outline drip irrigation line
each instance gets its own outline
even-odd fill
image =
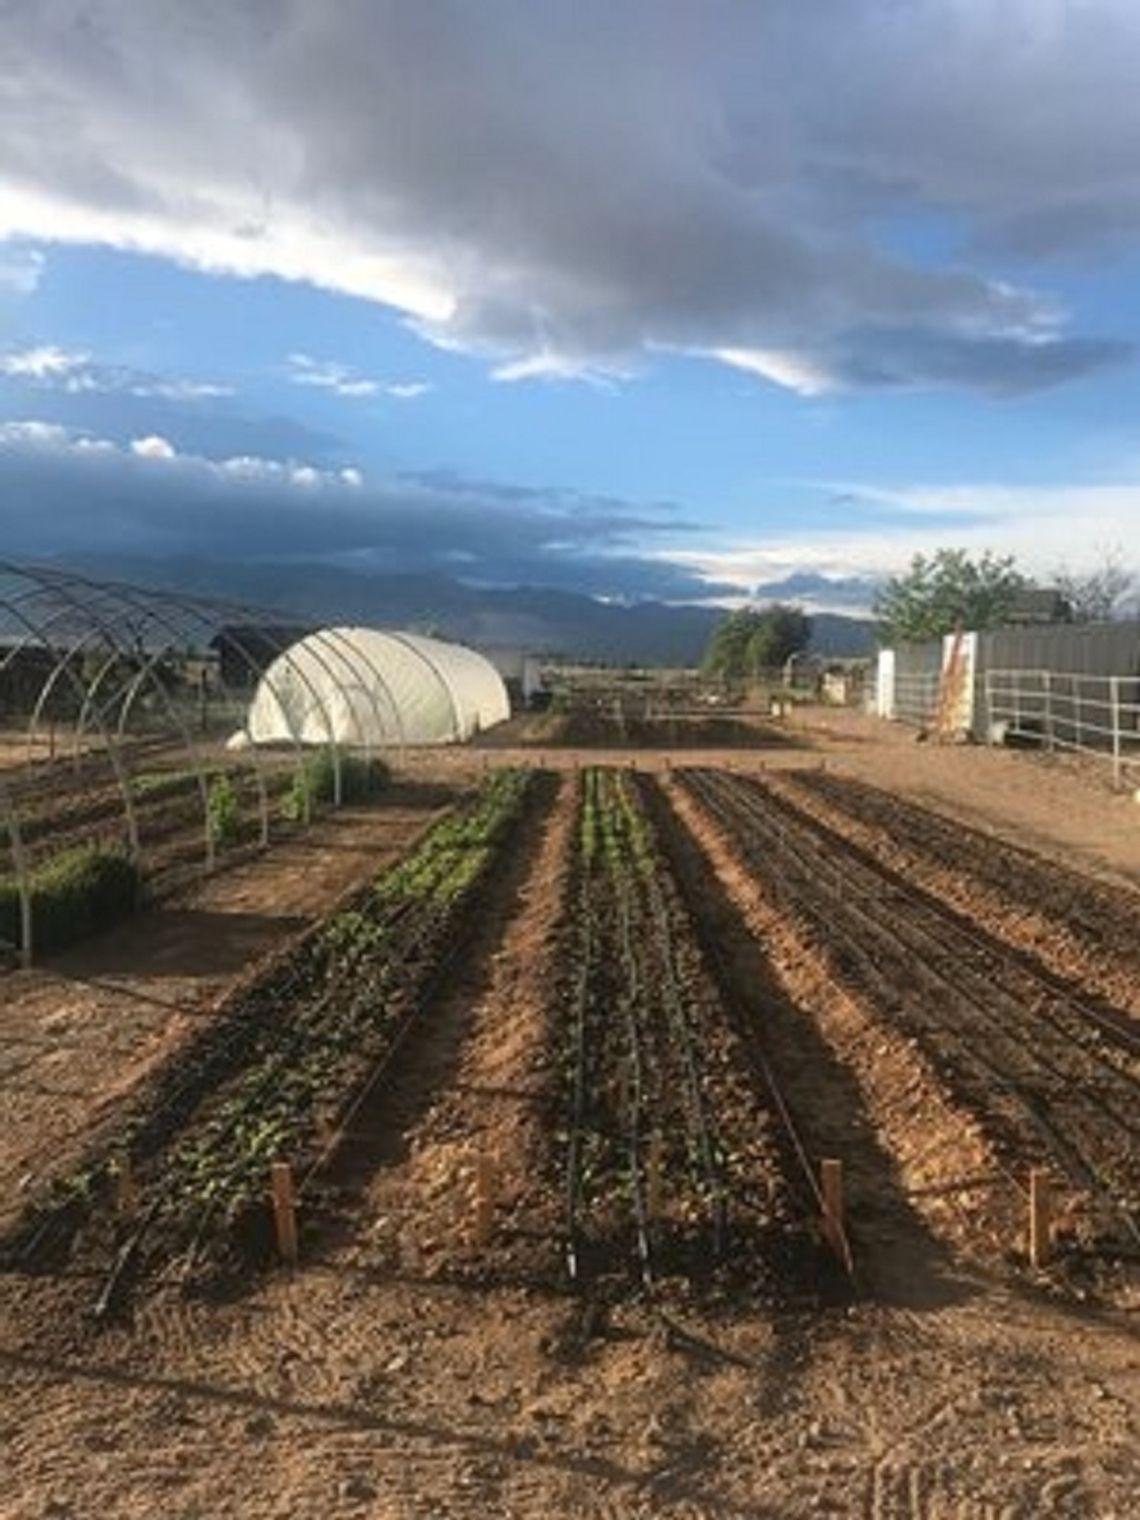
[[[1009,1033],[978,997],[950,977],[935,964],[929,964],[899,930],[876,915],[885,904],[879,892],[866,890],[867,884],[837,852],[827,857],[793,809],[784,809],[798,828],[802,844],[805,833],[817,868],[809,874],[816,892],[822,889],[840,918],[849,917],[896,950],[911,975],[916,974],[971,1008],[997,1037]],[[1049,1117],[1042,1099],[1026,1090],[959,1034],[956,1042],[968,1058],[1015,1101],[1055,1153],[1062,1157],[1071,1176],[1075,1172],[1119,1216],[1130,1235],[1140,1244],[1140,1230],[1128,1209],[1113,1195],[1095,1167]],[[725,778],[737,808],[759,830],[774,836],[786,859],[798,867],[801,881],[809,879],[806,865],[788,838],[788,826],[764,804],[773,800],[768,789]],[[911,923],[907,927],[922,940],[945,954],[945,945],[921,925]],[[868,965],[868,955],[857,937],[840,933],[861,965]],[[926,1024],[927,1034],[954,1042],[954,1034],[944,1023]],[[1015,1044],[1023,1044],[1047,1071],[1051,1067],[1027,1041],[1013,1037]],[[819,909],[812,906],[811,893],[801,886],[800,899],[815,918]],[[829,933],[840,928],[834,917],[825,922]],[[870,875],[874,886],[874,872],[863,866],[864,875]],[[707,791],[708,781],[703,775],[699,784]],[[831,889],[823,885],[830,874]]]
[[[1130,1030],[1123,1022],[1128,1014],[1109,1015],[1092,1006],[1068,989],[1061,977],[1047,968],[1030,964],[1028,950],[992,935],[988,938],[965,921],[965,915],[951,904],[941,903],[918,883],[909,882],[901,871],[877,859],[874,852],[849,839],[831,825],[816,818],[783,793],[772,791],[773,798],[803,821],[836,841],[870,870],[876,871],[914,897],[929,900],[934,910],[951,920],[957,933],[988,959],[1000,965],[1005,955],[1017,956],[1016,973],[1029,981],[1036,982],[1050,999],[1066,1004],[1078,1015],[1078,1021],[1096,1024],[1107,1032],[1116,1043],[1140,1055],[1140,1031]],[[1037,1016],[1042,1017],[1109,1070],[1131,1082],[1140,1090],[1140,1080],[1105,1058],[1102,1051],[1064,1028],[1055,1016],[1039,1009]],[[868,826],[868,820],[857,813],[849,814],[858,823]],[[824,800],[843,808],[829,793],[823,792]]]

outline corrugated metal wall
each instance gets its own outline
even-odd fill
[[[977,634],[973,657],[973,699],[970,726],[975,738],[986,740],[993,720],[986,697],[987,674],[997,671],[1028,673],[1017,706],[1019,721],[1028,731],[1048,727],[1062,743],[1106,745],[1112,716],[1108,681],[1084,687],[1062,680],[1050,684],[1030,673],[1048,673],[1052,676],[1119,677],[1118,700],[1130,709],[1140,701],[1140,620],[1119,623],[1084,625],[1053,625],[1006,628]],[[913,724],[928,723],[937,705],[938,676],[944,662],[945,646],[943,639],[924,643],[895,645],[892,692],[880,695],[894,717]],[[1124,727],[1134,728],[1133,718],[1126,713]]]
[[[987,670],[1034,670],[1092,675],[1140,676],[1140,621],[1084,625],[1053,625],[1019,628],[1005,628],[979,634],[978,671],[982,675]]]

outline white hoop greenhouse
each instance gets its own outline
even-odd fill
[[[413,634],[358,627],[340,627],[313,632],[282,652],[263,673],[249,709],[246,736],[255,744],[296,743],[368,748],[389,745],[443,744],[464,741],[509,717],[509,700],[502,678],[486,658],[469,648]]]

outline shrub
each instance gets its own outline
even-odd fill
[[[306,759],[294,777],[291,788],[285,799],[285,816],[295,821],[302,819],[312,804],[333,800],[335,793],[335,766],[332,752],[323,750]],[[365,800],[382,790],[390,780],[390,770],[386,763],[377,758],[367,759],[339,754],[342,802],[353,802]]]
[[[132,913],[138,904],[141,884],[137,867],[120,853],[84,847],[62,853],[31,872],[31,888],[34,946],[37,951],[62,948]],[[18,947],[22,942],[20,899],[15,880],[0,877],[0,940]]]

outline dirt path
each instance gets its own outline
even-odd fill
[[[832,1315],[688,1323],[681,1339],[630,1311],[572,1362],[558,1354],[567,1305],[527,1290],[478,1291],[407,1274],[401,1279],[333,1262],[277,1278],[241,1305],[155,1308],[135,1328],[66,1348],[9,1334],[0,1358],[5,1374],[6,1516],[146,1520],[159,1511],[173,1520],[284,1520],[288,1517],[485,1520],[489,1517],[712,1520],[795,1520],[820,1514],[881,1520],[1128,1520],[1140,1479],[1140,1360],[1134,1335],[1108,1319],[1069,1317],[1039,1302],[989,1287],[925,1313],[867,1305]]]
[[[389,803],[372,809],[347,809],[314,825],[311,831],[233,869],[204,880],[196,888],[56,958],[43,968],[0,977],[4,1024],[0,1037],[0,1224],[11,1217],[41,1178],[79,1151],[91,1128],[214,1008],[239,977],[407,847],[437,812],[443,797],[438,791],[395,792]]]

